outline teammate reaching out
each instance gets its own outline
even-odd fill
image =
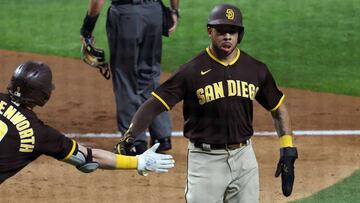
[[[259,177],[257,161],[252,146],[251,138],[253,134],[253,101],[256,100],[271,113],[280,141],[280,159],[275,176],[281,175],[283,195],[288,196],[292,193],[294,177],[294,163],[297,157],[297,149],[293,146],[290,119],[284,103],[284,95],[277,87],[275,81],[266,65],[252,57],[237,47],[244,35],[241,11],[235,6],[227,4],[220,4],[213,9],[209,15],[207,27],[208,35],[211,40],[210,46],[184,65],[152,93],[152,97],[147,100],[139,109],[133,117],[129,130],[116,146],[118,152],[123,153],[133,146],[133,142],[136,136],[145,130],[155,116],[164,111],[168,111],[177,103],[183,100],[184,136],[189,139],[186,193],[185,197],[187,202],[259,202]]]
[[[170,168],[174,167],[174,161],[171,155],[156,154],[155,152],[159,145],[158,143],[137,157],[131,156],[118,155],[104,150],[87,148],[78,143],[74,140],[66,137],[55,129],[44,124],[36,115],[32,110],[36,106],[43,106],[49,100],[51,93],[54,88],[52,81],[52,74],[50,69],[45,63],[34,61],[29,61],[16,68],[8,87],[8,94],[0,93],[0,184],[10,177],[14,175],[28,164],[42,155],[47,155],[75,166],[79,170],[86,173],[93,172],[98,168],[105,169],[137,169],[140,174],[146,175],[148,171],[163,172],[167,172]]]

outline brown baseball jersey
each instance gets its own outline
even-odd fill
[[[284,97],[283,93],[279,90],[270,72],[265,64],[255,59],[243,51],[237,50],[237,55],[231,63],[227,64],[224,63],[211,54],[209,47],[194,58],[182,66],[165,82],[151,94],[163,103],[165,107],[169,110],[179,101],[183,100],[184,132],[184,136],[195,142],[201,142],[211,144],[236,144],[248,139],[253,135],[253,128],[252,124],[253,116],[253,102],[255,99],[266,109],[270,111],[277,109],[280,105]]]
[[[53,157],[59,160],[64,159],[71,155],[76,148],[77,145],[75,141],[66,137],[57,130],[46,125],[40,120],[39,120],[34,112],[26,108],[17,105],[11,101],[9,95],[0,93],[0,184],[5,180],[18,172],[28,164],[36,159],[43,154]]]

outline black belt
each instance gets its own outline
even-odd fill
[[[114,5],[118,5],[133,4],[141,4],[146,3],[157,2],[160,0],[112,0],[112,4]]]
[[[214,150],[219,149],[224,149],[233,150],[247,146],[250,142],[250,140],[246,140],[236,144],[210,144],[199,142],[193,142],[195,147],[198,148],[200,148],[206,151]]]

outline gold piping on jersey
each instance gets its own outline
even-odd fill
[[[76,142],[75,140],[71,139],[73,144],[72,148],[68,154],[64,159],[61,160],[64,161],[65,161],[69,159],[73,154],[76,148],[77,143]]]
[[[270,110],[271,112],[277,110],[285,97],[285,95],[283,95],[276,106],[272,109]]]
[[[214,60],[222,65],[226,67],[229,65],[232,65],[233,64],[239,59],[240,55],[240,50],[239,48],[235,48],[237,49],[237,53],[234,59],[228,64],[223,62],[217,58],[213,55],[208,47],[206,49],[207,54]]]
[[[170,110],[170,108],[163,99],[154,92],[151,93],[152,95],[153,96],[157,99],[165,106],[168,111]]]

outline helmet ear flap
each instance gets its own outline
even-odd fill
[[[239,45],[242,40],[244,35],[244,28],[242,27],[239,28],[238,37],[238,43]]]

